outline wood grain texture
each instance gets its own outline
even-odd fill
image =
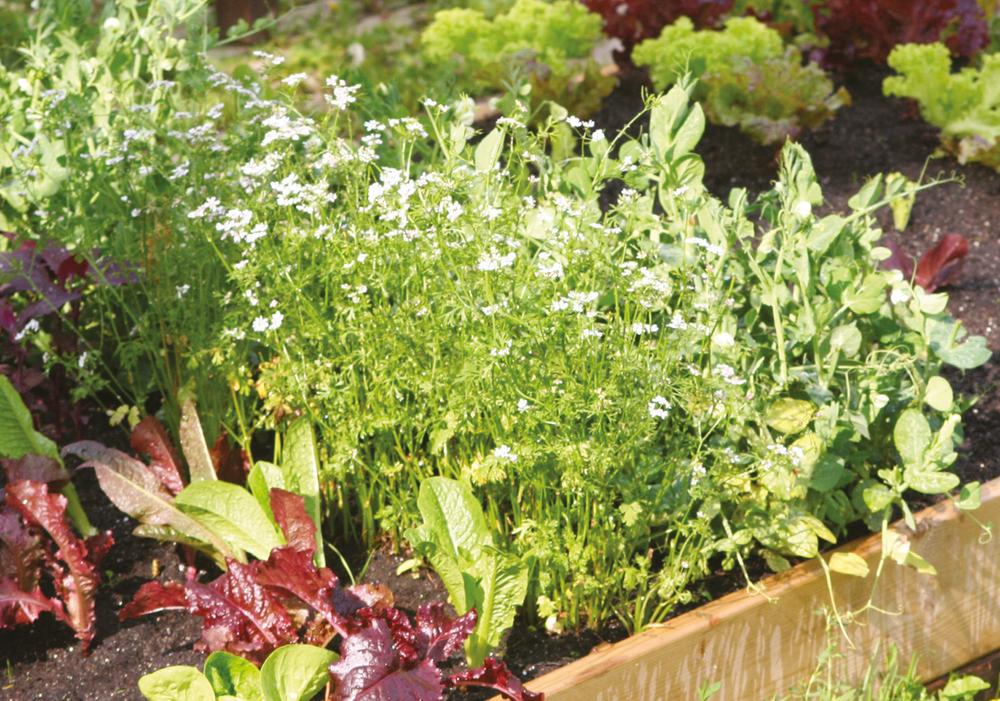
[[[528,684],[532,690],[545,692],[547,701],[654,701],[698,699],[698,689],[708,683],[722,681],[722,689],[711,701],[764,701],[804,680],[816,667],[818,657],[826,645],[825,620],[818,612],[830,604],[829,592],[819,564],[811,561],[761,582],[769,598],[741,590],[554,671]],[[918,654],[921,679],[933,679],[1000,647],[1000,535],[982,544],[983,531],[974,519],[956,509],[949,500],[918,513],[915,533],[898,522],[893,528],[910,539],[912,550],[934,564],[939,575],[926,575],[888,561],[874,594],[874,605],[895,615],[868,612],[849,630],[855,650],[844,648],[843,678],[854,679],[869,665],[874,645],[893,642],[907,655]],[[860,554],[873,570],[867,579],[834,574],[833,581],[837,604],[842,611],[859,609],[870,598],[875,569],[881,556],[881,536],[875,535],[854,542],[838,550]],[[1000,524],[1000,477],[983,486],[981,508],[973,514],[981,522]]]

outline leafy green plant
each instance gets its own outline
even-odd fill
[[[598,110],[603,98],[610,93],[616,82],[613,72],[614,63],[597,61],[597,49],[602,40],[600,16],[591,13],[578,2],[570,0],[557,0],[551,3],[540,0],[517,0],[509,10],[489,20],[481,11],[461,8],[439,11],[421,36],[425,55],[442,71],[446,65],[453,71],[457,61],[457,72],[469,83],[472,94],[503,90],[505,86],[520,79],[530,84],[532,101],[537,105],[546,100],[554,100],[582,116]]]
[[[908,44],[894,48],[887,61],[898,74],[884,79],[883,90],[886,95],[908,98],[916,101],[925,120],[939,129],[942,146],[962,162],[979,162],[1000,171],[1000,58],[1000,54],[983,55],[981,67],[966,67],[956,72],[951,71],[951,55],[943,44]]]
[[[417,551],[428,559],[443,582],[449,594],[449,601],[460,615],[474,609],[478,614],[477,624],[465,644],[468,664],[472,667],[480,667],[489,651],[498,646],[504,633],[513,624],[515,615],[525,597],[528,581],[528,567],[522,558],[503,551],[497,547],[480,505],[468,485],[442,477],[431,477],[422,482],[417,502],[424,523],[405,534]]]
[[[139,690],[148,701],[212,701],[238,698],[242,701],[309,701],[326,686],[329,678],[328,666],[338,659],[335,653],[320,647],[302,644],[290,644],[278,648],[267,657],[259,669],[252,663],[241,657],[225,652],[214,652],[206,659],[202,672],[191,666],[174,666],[163,668],[139,678]]]
[[[695,30],[691,21],[684,18],[665,28],[658,38],[644,41],[633,51],[633,59],[637,65],[649,66],[652,80],[657,89],[662,90],[672,85],[689,70],[701,78],[703,86],[697,94],[703,97],[706,114],[714,122],[739,128],[761,143],[780,143],[789,137],[794,138],[804,129],[814,129],[831,117],[836,110],[849,102],[849,94],[842,88],[835,90],[829,78],[819,66],[813,63],[804,64],[799,49],[790,46],[786,48],[779,33],[752,17],[728,19],[723,30]]]

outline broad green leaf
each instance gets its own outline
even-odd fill
[[[263,701],[263,696],[261,690],[260,672],[254,664],[243,658],[224,651],[217,651],[208,656],[204,665],[204,674],[211,684],[216,696],[228,695],[240,698],[244,701]]]
[[[141,677],[138,682],[139,690],[148,701],[215,701],[216,696],[207,678],[196,668],[189,666],[169,666]]]
[[[503,146],[504,138],[503,131],[499,129],[494,129],[477,144],[474,154],[474,162],[476,171],[482,173],[488,172],[493,169],[498,161]]]
[[[201,481],[215,481],[217,478],[194,401],[190,398],[183,401],[179,434],[182,451],[188,465],[190,481],[193,483]]]
[[[786,571],[791,568],[791,564],[786,558],[775,552],[769,549],[764,549],[762,554],[768,566],[773,572],[778,573]]]
[[[282,470],[278,466],[266,461],[257,461],[247,476],[247,486],[258,503],[274,524],[274,520],[270,502],[270,490],[275,488],[287,490]]]
[[[938,376],[934,376],[927,383],[924,399],[927,404],[938,411],[946,412],[951,410],[953,403],[953,392],[951,386],[945,378]]]
[[[479,560],[472,572],[478,584],[476,595],[478,619],[476,627],[466,642],[465,647],[470,668],[480,667],[488,652],[500,644],[503,635],[512,625],[518,608],[524,601],[528,584],[528,569],[520,558],[495,551],[490,555]]]
[[[960,483],[960,479],[957,475],[947,472],[930,471],[907,467],[904,473],[904,478],[910,488],[921,493],[933,495],[946,493],[956,488]]]
[[[321,690],[330,681],[328,667],[338,659],[336,653],[317,646],[300,644],[282,646],[270,654],[263,664],[260,671],[260,681],[264,701],[308,701]]]
[[[981,365],[989,360],[992,355],[985,338],[981,336],[975,336],[969,337],[962,341],[964,333],[959,323],[947,317],[941,318],[932,317],[926,320],[926,329],[930,346],[934,353],[946,363],[960,369],[972,369]]]
[[[30,455],[39,455],[51,458],[61,465],[62,461],[57,446],[50,440],[35,430],[32,418],[20,395],[6,376],[0,374],[0,457],[15,459]]]
[[[981,486],[979,482],[971,482],[962,486],[959,497],[955,501],[956,506],[960,509],[970,511],[978,509],[981,504]]]
[[[869,567],[867,562],[859,555],[855,553],[834,553],[830,559],[829,564],[830,569],[836,572],[849,575],[863,578],[868,576],[869,572]]]
[[[930,426],[920,410],[911,408],[904,411],[899,417],[894,428],[894,443],[904,463],[908,465],[918,465],[922,463],[924,454],[930,444],[932,435]]]
[[[303,497],[307,511],[316,526],[315,534],[317,547],[315,556],[316,564],[321,567],[325,565],[325,558],[323,552],[321,521],[321,504],[319,475],[320,469],[317,444],[311,422],[306,418],[301,418],[291,424],[285,433],[282,454],[282,473],[284,478],[285,488]]]
[[[673,133],[687,107],[689,100],[686,90],[677,83],[666,94],[655,101],[650,113],[650,139],[659,156],[663,157],[671,146],[673,141]]]
[[[493,542],[480,505],[468,485],[443,477],[432,477],[424,480],[420,486],[417,503],[423,522],[421,526],[408,532],[407,537],[415,546],[425,544],[429,547],[428,557],[449,593],[450,601],[461,616],[474,605],[468,600],[465,582],[462,576],[463,571],[479,560],[486,548],[492,546]]]
[[[271,551],[283,544],[282,538],[258,503],[248,491],[234,484],[217,480],[197,482],[186,487],[173,501],[177,507],[216,533],[234,548],[250,553],[259,559],[267,559]]]
[[[783,434],[792,434],[800,432],[808,426],[815,412],[815,408],[811,402],[790,398],[782,398],[772,403],[767,410],[764,418],[768,426]]]

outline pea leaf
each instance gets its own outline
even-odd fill
[[[953,403],[953,392],[951,386],[945,378],[938,376],[934,376],[928,381],[925,392],[925,402],[933,408],[939,411],[946,412],[951,410]]]
[[[920,410],[911,408],[904,411],[897,420],[894,430],[894,443],[904,463],[910,465],[918,465],[922,463],[924,454],[930,444],[932,435],[930,426]]]
[[[960,478],[952,473],[917,469],[908,466],[904,472],[904,478],[910,488],[921,493],[933,495],[946,493],[956,488],[960,483]]]
[[[978,509],[981,504],[981,486],[979,482],[971,482],[962,486],[959,497],[955,501],[956,506],[960,509],[970,511]]]
[[[496,128],[483,138],[475,148],[474,157],[474,162],[476,171],[482,173],[488,172],[493,169],[498,161],[503,146],[504,138],[502,130]]]
[[[868,576],[869,572],[869,567],[867,562],[859,555],[855,553],[834,553],[830,559],[829,564],[830,569],[836,572],[849,575],[863,578]]]

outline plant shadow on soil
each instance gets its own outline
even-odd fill
[[[962,166],[950,159],[928,159],[938,146],[935,130],[923,122],[905,102],[881,96],[882,69],[867,66],[845,81],[855,101],[824,126],[800,139],[811,155],[830,209],[841,209],[869,175],[898,171],[915,180],[925,168],[927,176],[958,174],[966,182],[944,184],[919,195],[906,233],[893,233],[905,251],[918,255],[947,233],[960,233],[969,239],[970,249],[961,278],[948,290],[951,312],[962,319],[971,332],[986,336],[992,349],[1000,349],[1000,324],[997,319],[1000,296],[1000,174],[978,166]],[[71,633],[48,618],[29,628],[0,632],[0,663],[7,668],[0,680],[0,697],[14,701],[93,701],[109,699],[141,699],[136,686],[137,678],[165,665],[202,663],[203,656],[190,649],[200,634],[200,620],[180,613],[167,613],[121,624],[115,613],[153,572],[154,562],[161,578],[180,578],[179,560],[173,549],[131,536],[131,523],[107,502],[89,473],[80,475],[79,489],[95,524],[113,530],[118,543],[102,567],[111,579],[98,596],[98,630],[91,655],[83,658]],[[965,416],[965,439],[956,468],[964,480],[986,480],[1000,474],[1000,454],[995,441],[1000,432],[1000,371],[995,360],[974,371],[948,375],[958,391],[980,398]],[[707,163],[706,183],[717,195],[725,196],[731,187],[746,187],[753,193],[766,189],[777,173],[776,149],[756,146],[734,129],[709,126],[698,151]],[[504,646],[509,667],[523,678],[533,678],[587,654],[592,648],[624,638],[621,625],[556,638],[518,623]],[[367,569],[366,580],[389,583],[401,607],[413,611],[422,602],[445,597],[442,586],[432,577],[396,576],[397,557],[378,552]],[[609,133],[622,127],[641,107],[642,77],[626,70],[619,87],[595,120]],[[741,588],[743,580],[721,571],[702,587],[714,597]],[[484,699],[487,693],[452,693],[452,699]],[[892,231],[888,212],[882,222],[886,231]]]

